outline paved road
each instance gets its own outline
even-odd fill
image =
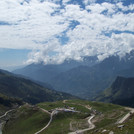
[[[58,110],[55,110],[51,113],[50,118],[50,119],[47,125],[43,128],[34,134],[38,134],[45,130],[50,124],[52,122],[53,116],[57,111]],[[45,112],[47,111],[45,109],[41,109]],[[48,110],[47,113],[49,113]]]
[[[130,117],[133,112],[134,114],[134,108],[132,108],[126,107],[127,110],[129,110],[131,111],[122,118],[122,119],[117,122],[117,124],[121,124],[125,121]]]

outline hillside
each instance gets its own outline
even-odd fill
[[[127,78],[121,77],[117,77],[115,81],[113,83],[110,88],[106,89],[103,93],[96,98],[97,101],[102,101],[109,102],[122,105],[134,107],[134,78]]]
[[[14,113],[13,114],[9,120],[5,125],[3,130],[3,134],[25,134],[23,133],[30,134],[73,134],[81,132],[81,133],[86,134],[102,134],[100,133],[109,134],[111,131],[118,134],[125,134],[126,131],[131,134],[134,133],[134,128],[133,124],[134,120],[134,116],[129,116],[126,121],[122,121],[121,125],[119,122],[130,112],[130,110],[125,108],[118,105],[109,104],[97,102],[93,102],[78,100],[66,100],[62,101],[52,102],[39,103],[39,104],[35,106],[25,105],[20,108]],[[123,125],[122,129],[120,126]],[[44,130],[41,129],[44,128]]]
[[[12,74],[8,72],[1,70],[0,71],[0,93],[4,94],[4,95],[16,98],[19,98],[26,102],[32,103],[33,104],[45,101],[52,101],[65,99],[74,98],[71,95],[64,93],[59,92],[45,88],[35,83],[30,80],[22,78],[15,76]]]
[[[19,106],[20,105],[24,104],[23,103],[21,100],[9,97],[6,96],[2,94],[0,94],[0,117],[2,115],[7,111],[11,109],[13,109]]]
[[[2,134],[2,132],[3,124],[10,119],[10,116],[19,106],[24,104],[21,100],[5,96],[6,95],[0,94],[0,134]]]

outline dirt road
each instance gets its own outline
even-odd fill
[[[117,122],[117,124],[121,124],[128,119],[131,115],[132,114],[134,113],[134,108],[132,108],[126,107],[127,110],[129,110],[131,111],[122,118],[122,119]]]

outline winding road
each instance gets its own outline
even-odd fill
[[[4,117],[10,112],[14,110],[15,109],[12,109],[10,110],[6,112],[4,112],[6,113],[1,116],[0,115],[0,119]],[[2,134],[2,124],[4,123],[0,123],[0,134]]]
[[[12,109],[6,112],[5,113],[4,115],[0,116],[0,119],[4,117],[10,112],[14,110],[15,109]]]
[[[47,125],[43,128],[34,134],[38,134],[45,130],[50,124],[52,122],[53,116],[56,112],[56,110],[55,110],[51,113],[50,118],[50,119]],[[41,108],[41,110],[42,110],[47,113],[50,113],[46,110]]]
[[[88,117],[88,121],[89,127],[85,129],[74,131],[76,132],[71,132],[67,134],[82,134],[84,132],[95,128],[95,126],[91,121],[95,116],[93,113],[92,115]],[[88,105],[77,104],[84,107],[88,109],[89,110],[93,109]],[[63,100],[63,103],[66,103],[67,101],[68,100]],[[76,103],[72,103],[70,104],[74,104]]]
[[[62,111],[69,111],[74,112],[78,112],[80,111],[69,110],[71,109],[60,108],[56,108],[56,109],[51,112],[53,113],[51,113],[46,110],[42,108],[40,108],[40,110],[49,114],[50,114],[50,119],[47,125],[43,128],[35,133],[33,134],[38,134],[45,130],[51,123],[53,119],[53,116],[59,112]],[[92,115],[88,117],[88,121],[89,127],[85,129],[74,131],[76,132],[71,132],[67,134],[80,134],[84,132],[92,129],[96,127],[95,126],[91,121],[95,116],[93,113]],[[90,110],[91,110],[91,107],[83,105],[81,105]],[[63,100],[63,103],[66,103],[67,100]]]
[[[95,128],[95,125],[90,121],[96,116],[94,115],[93,115],[89,117],[88,121],[89,125],[89,128],[84,129],[75,131],[76,132],[71,132],[67,134],[82,134],[84,132]]]
[[[52,122],[53,118],[54,115],[61,111],[64,111],[69,112],[67,111],[72,112],[79,112],[77,111],[72,110],[63,108],[57,108],[52,111],[52,113],[51,113],[46,110],[42,108],[39,109],[42,110],[42,111],[47,113],[50,114],[50,119],[47,125],[43,128],[34,134],[38,134],[45,130],[50,124]]]

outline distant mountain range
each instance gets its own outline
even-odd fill
[[[88,99],[92,99],[97,94],[110,86],[117,76],[132,77],[134,76],[134,69],[133,71],[134,63],[134,51],[130,51],[132,52],[126,54],[125,56],[121,58],[117,55],[108,57],[101,62],[97,62],[98,59],[95,57],[85,58],[89,59],[82,62],[73,61],[69,61],[71,62],[66,61],[62,64],[56,65],[33,64],[29,65],[24,68],[14,71],[14,73],[23,75],[36,80],[43,82],[48,83],[56,90],[69,93],[80,97]],[[85,62],[85,61],[86,61],[86,65]]]
[[[100,101],[109,102],[117,104],[122,105],[133,107],[134,107],[134,78],[127,78],[121,77],[117,77],[117,78],[113,83],[110,88],[109,88],[104,91],[99,95],[95,98],[95,100]]]
[[[98,60],[96,56],[94,57],[84,57],[82,61],[77,61],[69,59],[64,61],[62,64],[51,64],[45,65],[43,62],[39,63],[36,64],[36,63],[31,64],[23,68],[15,70],[15,71],[12,72],[16,74],[20,74],[22,75],[30,78],[34,80],[39,81],[45,83],[43,82],[50,83],[51,79],[55,77],[61,73],[65,72],[71,69],[75,68],[79,66],[91,66],[97,63]]]
[[[66,93],[58,92],[54,90],[49,89],[41,86],[40,85],[35,83],[30,80],[16,76],[11,73],[1,70],[0,71],[0,93],[7,96],[21,99],[26,102],[34,104],[37,103],[47,101],[53,101],[67,99],[69,99],[76,98]]]
[[[116,77],[120,75],[121,76],[131,77],[134,76],[134,70],[133,72],[134,62],[134,55],[133,50],[130,54],[126,54],[123,58],[121,58],[118,56],[112,56],[107,58],[103,61],[102,62],[90,67],[84,66],[80,66],[78,67],[62,73],[57,76],[51,80],[51,83],[53,87],[57,90],[61,91],[65,91],[72,94],[76,94],[76,95],[84,98],[91,99],[92,97],[108,87],[109,87],[116,78]]]

